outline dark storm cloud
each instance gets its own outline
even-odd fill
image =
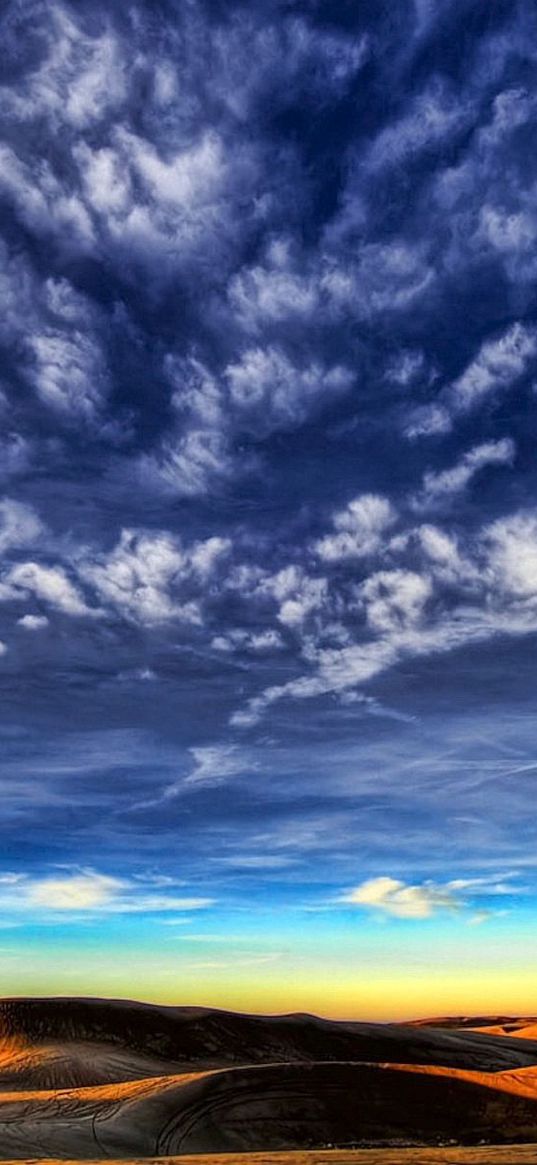
[[[286,827],[297,851],[283,858],[276,840],[266,862],[303,865],[319,836],[328,776],[313,777],[307,742],[360,735],[363,767],[381,765],[370,739],[404,735],[439,713],[426,672],[432,661],[456,701],[457,666],[481,685],[480,652],[501,641],[506,658],[537,631],[537,519],[531,426],[536,400],[535,13],[530,5],[414,4],[205,4],[123,5],[7,3],[2,16],[0,184],[2,312],[0,586],[2,696],[10,726],[25,728],[29,703],[44,751],[36,767],[34,737],[18,739],[16,771],[5,757],[10,820],[20,822],[30,862],[49,858],[48,823],[58,852],[70,857],[84,835],[113,849],[113,820],[124,846],[159,847],[166,865],[171,821],[186,832],[188,859],[195,866],[209,836],[229,864],[236,848],[251,872],[272,828],[261,749],[276,748],[272,780],[294,790]],[[333,860],[347,862],[360,828],[368,862],[386,851],[368,801],[356,815],[346,791],[334,812],[341,816]],[[408,832],[411,815],[424,838],[442,835],[447,813],[438,776],[436,812],[417,789],[412,808],[392,796],[390,813]],[[72,781],[59,779],[46,757],[65,720]],[[74,732],[92,741],[86,772],[78,776]],[[460,788],[472,818],[475,790]],[[200,829],[188,833],[194,799]],[[505,707],[520,694],[513,675]],[[107,767],[120,739],[123,759]],[[234,808],[222,791],[238,789]],[[213,832],[214,805],[223,824]],[[401,841],[401,862],[413,847]]]

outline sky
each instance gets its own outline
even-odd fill
[[[339,1017],[386,1019],[451,1012],[536,1010],[530,971],[537,955],[536,681],[537,677],[537,249],[537,13],[531,0],[225,0],[76,0],[5,0],[0,17],[0,278],[3,308],[0,319],[0,993],[122,996],[259,1011],[309,1010]]]

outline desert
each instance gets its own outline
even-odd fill
[[[245,1158],[248,1165],[344,1163],[438,1162],[537,1161],[537,1044],[534,1018],[492,1017],[439,1019],[402,1024],[375,1024],[335,1021],[304,1014],[262,1016],[191,1007],[164,1007],[121,1000],[16,998],[0,1001],[0,1159],[6,1161],[150,1161],[158,1158],[216,1162],[220,1153],[225,1163]]]

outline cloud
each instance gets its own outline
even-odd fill
[[[416,884],[409,884],[389,876],[381,876],[368,879],[342,896],[338,901],[389,916],[406,919],[427,919],[441,911],[456,912],[473,907],[473,896],[517,895],[521,889],[515,884],[509,884],[509,879],[517,878],[516,872],[502,875],[492,875],[452,880],[442,885],[429,881]],[[470,916],[467,921],[472,925],[478,924],[499,913],[482,906],[479,910]]]
[[[536,226],[533,192],[534,172],[517,164],[521,141],[531,136],[535,113],[535,94],[524,85],[508,84],[501,77],[499,89],[490,105],[484,120],[457,161],[441,167],[433,182],[432,197],[440,212],[449,215],[449,242],[445,258],[450,270],[466,271],[472,265],[495,262],[502,278],[513,287],[520,289],[534,278],[535,264],[532,252]],[[501,69],[507,54],[517,51],[525,55],[519,36],[524,35],[521,24],[506,38],[491,38],[488,59],[481,55],[481,66],[488,70]],[[495,63],[492,56],[495,51],[498,55]]]
[[[244,651],[254,653],[269,653],[282,650],[285,645],[281,635],[278,631],[271,628],[252,632],[237,628],[214,637],[211,642],[212,649],[227,654]]]
[[[329,404],[350,389],[353,379],[351,371],[340,364],[327,368],[315,363],[300,367],[291,362],[282,350],[273,347],[249,349],[243,353],[239,362],[228,365],[225,372],[232,404],[238,411],[238,424],[262,435],[280,429],[292,428],[302,423],[319,408]]]
[[[101,404],[109,386],[108,374],[101,351],[90,337],[76,332],[68,336],[56,331],[50,330],[46,333],[29,336],[28,343],[31,360],[28,372],[28,378],[44,402],[57,410],[80,417],[90,417]]]
[[[4,88],[4,98],[8,104],[9,113],[23,122],[45,117],[50,123],[53,130],[69,125],[76,129],[96,126],[121,100],[125,91],[121,81],[121,63],[118,43],[109,25],[100,35],[85,35],[81,25],[70,16],[66,7],[55,3],[47,12],[48,20],[40,29],[46,52],[37,68],[22,74],[18,86]]]
[[[537,330],[516,322],[498,338],[487,340],[481,347],[476,357],[452,384],[449,391],[450,398],[455,412],[466,412],[480,405],[483,399],[492,393],[511,388],[520,378],[524,376],[537,353]]]
[[[302,653],[310,671],[280,684],[271,684],[232,715],[231,725],[245,729],[257,723],[266,712],[282,699],[311,699],[331,693],[341,694],[364,684],[407,659],[420,659],[453,651],[505,635],[517,636],[537,630],[537,521],[533,510],[485,525],[461,553],[455,539],[437,527],[425,525],[396,536],[389,545],[391,559],[403,558],[402,565],[368,574],[348,593],[348,580],[325,585],[316,636],[303,642]],[[332,611],[339,606],[349,630],[342,643],[331,643],[323,637],[331,625]],[[417,553],[419,570],[407,568],[405,559],[415,562]],[[365,623],[356,620],[356,612],[363,612]]]
[[[448,89],[445,83],[437,77],[411,101],[403,116],[395,120],[376,136],[366,156],[365,163],[368,170],[374,175],[385,168],[392,170],[402,163],[411,162],[415,165],[419,155],[427,151],[436,151],[449,144],[468,128],[475,113],[473,107],[460,99],[460,93]]]
[[[32,595],[49,604],[55,609],[69,616],[96,616],[101,613],[98,609],[88,606],[82,594],[68,577],[64,568],[60,566],[49,567],[30,561],[14,565],[5,577],[5,584],[11,591],[11,597],[25,597]]]
[[[431,579],[426,576],[405,570],[379,571],[371,576],[363,583],[360,593],[365,604],[367,623],[377,631],[384,633],[401,628],[414,626],[422,620],[425,606],[434,591]]]
[[[100,600],[127,619],[147,625],[164,623],[173,619],[195,625],[201,622],[199,597],[229,549],[229,540],[219,537],[213,537],[184,547],[180,539],[165,532],[157,533],[128,529],[123,531],[116,547],[107,556],[81,561],[79,568],[81,577],[95,588]]]
[[[452,424],[449,412],[442,404],[434,404],[419,406],[412,410],[405,426],[405,434],[409,440],[414,440],[420,437],[441,436],[451,431]]]
[[[283,625],[291,628],[299,626],[310,616],[322,607],[327,597],[327,579],[308,576],[302,568],[292,565],[272,575],[268,575],[258,583],[257,594],[269,595],[275,599],[278,605],[278,619]]]
[[[485,531],[484,538],[487,549],[489,566],[494,580],[504,593],[511,593],[515,598],[530,599],[537,595],[537,516],[532,510],[525,513],[515,514],[492,523]]]
[[[196,766],[185,779],[182,785],[216,785],[227,782],[228,779],[255,770],[258,766],[257,762],[243,753],[236,745],[217,745],[213,746],[193,747],[190,751]]]
[[[420,407],[412,412],[406,426],[406,435],[410,438],[446,433],[450,431],[456,418],[473,411],[482,405],[483,401],[512,389],[523,378],[528,375],[537,354],[537,330],[533,327],[516,322],[502,334],[484,341],[475,357],[458,377],[443,389],[436,402]]]
[[[369,879],[342,897],[341,901],[353,905],[359,906],[396,917],[408,919],[422,919],[430,917],[439,910],[455,910],[460,906],[455,894],[447,888],[436,886],[430,882],[419,885],[410,885],[388,876]]]
[[[122,881],[105,875],[87,873],[68,877],[43,879],[27,890],[27,900],[30,905],[46,909],[75,911],[82,910],[91,910],[97,907],[109,906],[116,894],[125,885]]]
[[[35,631],[43,629],[49,625],[49,621],[46,616],[40,615],[27,614],[17,619],[17,624],[26,630]]]
[[[323,297],[323,285],[316,272],[300,271],[290,237],[283,236],[269,241],[263,262],[244,268],[229,281],[228,298],[236,319],[247,332],[259,333],[268,325],[284,324],[288,326],[314,318]]]
[[[12,254],[5,243],[0,249],[1,283],[6,305],[1,331],[3,339],[22,379],[36,395],[38,401],[66,426],[99,429],[106,425],[103,416],[111,389],[111,378],[108,360],[108,325],[101,308],[65,277],[43,277],[28,259],[18,254]],[[10,434],[6,450],[16,471],[25,468],[31,451],[31,442],[16,431]],[[11,386],[6,395],[12,396]]]
[[[468,450],[455,465],[448,469],[440,471],[428,471],[424,474],[422,489],[412,500],[413,509],[424,510],[448,504],[455,497],[464,491],[478,472],[492,465],[512,465],[516,450],[515,443],[509,437],[496,441],[487,442]]]
[[[397,515],[390,502],[381,496],[370,494],[364,494],[351,501],[345,509],[336,513],[332,520],[336,533],[325,536],[314,544],[316,552],[323,561],[331,563],[369,556],[379,549],[386,531],[395,523]]]
[[[15,548],[25,547],[32,544],[40,538],[44,532],[44,527],[32,506],[10,499],[3,499],[0,503],[0,554]]]
[[[40,878],[19,876],[12,890],[5,889],[0,898],[3,909],[9,912],[37,915],[60,912],[79,916],[85,913],[114,914],[186,912],[204,909],[213,904],[213,899],[204,897],[184,896],[179,897],[174,894],[156,894],[150,891],[152,883],[136,882],[101,873],[92,869]],[[6,887],[12,883],[3,882]]]

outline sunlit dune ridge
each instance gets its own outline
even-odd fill
[[[514,1024],[483,1026],[478,1028],[472,1029],[481,1032],[482,1034],[497,1035],[506,1035],[518,1038],[530,1040],[537,1040],[537,1021],[531,1024],[522,1023],[520,1026]]]

